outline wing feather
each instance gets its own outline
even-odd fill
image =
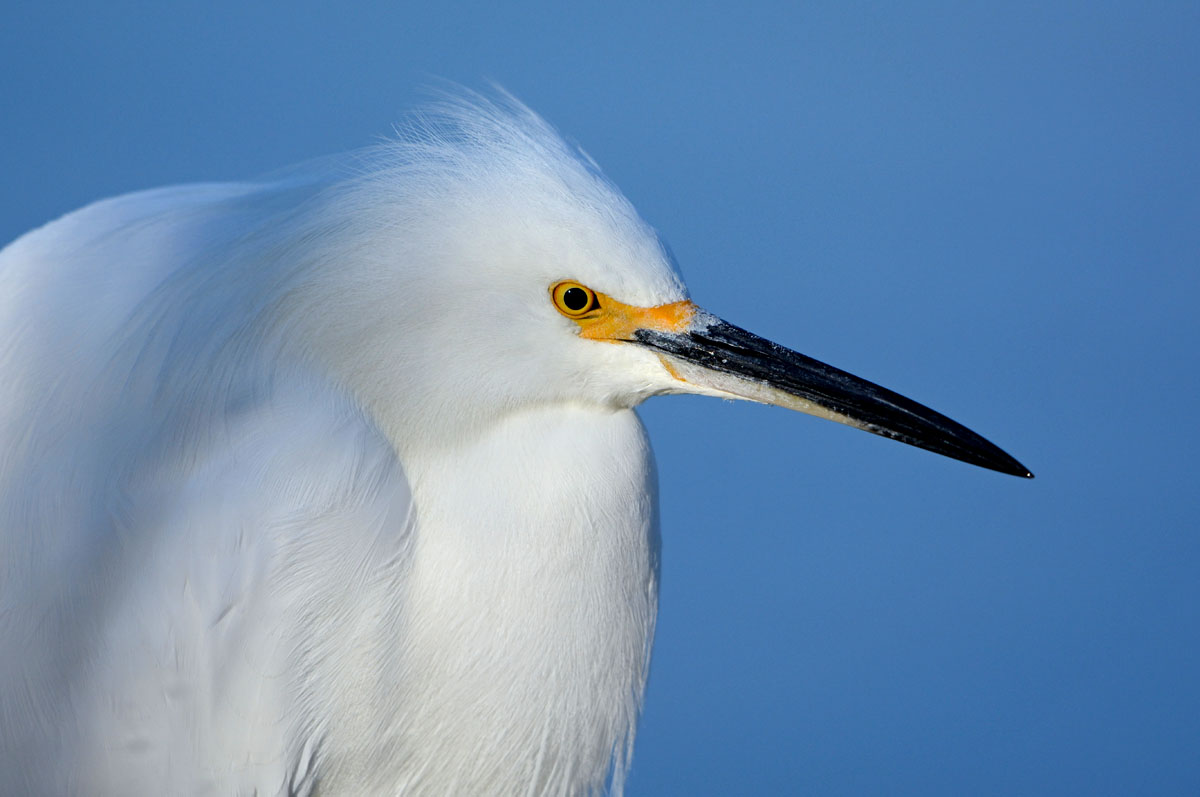
[[[212,325],[200,313],[218,311],[216,300],[191,304],[178,252],[233,203],[252,204],[250,187],[229,185],[164,190],[101,203],[46,226],[0,253],[0,595],[0,794],[305,794],[319,776],[329,690],[350,657],[330,655],[366,639],[364,615],[387,615],[408,560],[412,521],[410,489],[396,454],[367,417],[320,374],[259,357],[251,345],[240,359],[211,357],[202,347],[177,360],[194,369],[184,380],[162,371],[164,356]]]

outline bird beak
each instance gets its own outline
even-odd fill
[[[1023,477],[1033,477],[1027,468],[988,440],[941,414],[889,390],[767,340],[717,318],[687,302],[655,308],[656,314],[642,317],[645,322],[621,337],[655,351],[665,366],[686,391],[772,404],[829,419],[981,467]],[[665,314],[664,309],[679,306],[677,311]]]

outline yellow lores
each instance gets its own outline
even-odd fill
[[[562,281],[551,286],[550,292],[557,310],[580,325],[582,337],[597,340],[631,342],[637,329],[679,334],[686,331],[698,309],[691,301],[683,301],[647,308],[627,305],[573,281]]]

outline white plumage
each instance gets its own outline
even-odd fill
[[[30,233],[0,252],[0,732],[0,793],[7,794],[441,794],[576,794],[621,789],[646,676],[657,598],[658,549],[655,480],[649,444],[632,407],[653,394],[684,391],[774,401],[913,442],[908,427],[897,433],[781,382],[706,360],[692,339],[737,330],[694,308],[660,240],[589,161],[515,100],[442,102],[395,143],[262,182],[174,187],[99,202]],[[570,304],[594,290],[597,306],[580,316]],[[584,293],[553,292],[568,279]]]
[[[642,691],[654,611],[657,549],[648,444],[630,406],[653,389],[653,377],[581,373],[570,349],[583,345],[546,299],[546,285],[568,276],[653,303],[682,298],[682,288],[655,239],[618,195],[532,114],[517,106],[443,105],[433,130],[357,158],[263,183],[169,188],[97,203],[25,236],[0,255],[0,396],[4,667],[2,792],[143,794],[304,792],[317,775],[326,794],[524,792],[533,783],[548,794],[602,786],[613,752],[622,773]],[[563,344],[550,353],[539,335]]]

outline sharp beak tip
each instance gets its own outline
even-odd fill
[[[1030,470],[1015,460],[1012,460],[1012,467],[1002,472],[1026,479],[1032,479],[1036,477]]]
[[[1030,480],[1034,474],[1006,452],[979,435],[935,411],[891,391],[766,340],[705,313],[694,318],[690,329],[681,334],[652,329],[637,330],[632,341],[658,351],[674,377],[714,388],[728,396],[775,404],[843,423],[973,465]]]
[[[976,465],[1005,474],[1027,479],[1033,479],[1034,475],[1031,471],[1019,462],[1006,454],[1003,459],[984,461],[976,461],[964,460]]]

